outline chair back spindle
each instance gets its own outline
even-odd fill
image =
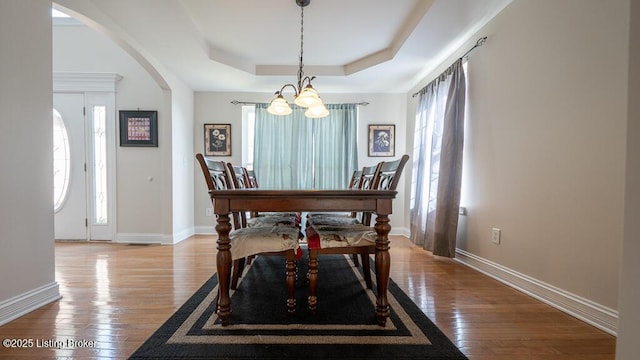
[[[233,187],[236,189],[246,189],[251,188],[249,179],[245,168],[241,166],[234,165],[231,163],[227,163],[227,167],[232,181]],[[239,216],[240,216],[239,220],[242,227],[247,227],[247,217],[246,212],[240,212]]]
[[[359,184],[358,189],[365,190],[369,190],[373,189],[379,175],[379,170],[381,163],[376,164],[378,165],[370,166],[365,166],[362,171]],[[369,212],[363,212],[361,216],[360,220],[362,224],[369,226],[371,221],[372,214]]]
[[[360,182],[360,178],[362,177],[362,170],[355,170],[352,175],[351,179],[348,185],[348,186],[349,189],[353,189],[358,187]]]
[[[235,165],[231,163],[227,163],[228,170],[231,175],[233,182],[234,188],[238,189],[242,189],[251,188],[249,179],[247,175],[244,167]]]
[[[258,188],[259,186],[256,175],[254,170],[247,170],[247,178],[249,182],[249,187],[252,188]]]
[[[369,190],[373,189],[377,177],[379,164],[372,166],[367,166],[363,167],[363,168],[357,188],[364,190]]]

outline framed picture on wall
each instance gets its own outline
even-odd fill
[[[231,124],[204,124],[204,145],[205,149],[204,154],[206,156],[231,156]]]
[[[368,128],[369,135],[368,136],[368,153],[370,157],[391,157],[395,156],[395,125],[369,125]]]
[[[158,147],[158,126],[157,111],[123,110],[119,110],[120,146],[125,147]]]

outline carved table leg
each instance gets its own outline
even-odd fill
[[[287,297],[287,310],[289,314],[295,314],[296,308],[295,292],[296,268],[296,264],[295,255],[292,251],[288,251],[286,258],[286,275]]]
[[[390,313],[387,293],[390,269],[390,265],[389,244],[388,235],[391,229],[389,223],[389,219],[387,215],[378,215],[376,220],[375,229],[377,234],[375,259],[377,287],[376,316],[379,326],[385,326]]]
[[[308,275],[309,285],[309,289],[308,306],[311,313],[315,313],[316,311],[317,303],[316,290],[318,274],[317,266],[318,266],[317,256],[317,252],[313,249],[309,249]]]
[[[229,214],[222,214],[218,216],[216,230],[218,234],[217,247],[218,251],[216,260],[217,264],[218,279],[219,285],[218,314],[223,326],[230,325],[231,310],[230,303],[229,291],[231,268],[231,258],[229,238],[229,233],[231,229]]]

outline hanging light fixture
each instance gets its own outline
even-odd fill
[[[300,45],[299,66],[297,74],[297,84],[285,84],[280,90],[275,92],[275,98],[271,101],[267,111],[275,115],[287,115],[293,112],[288,102],[282,94],[285,88],[290,87],[294,89],[294,103],[299,106],[307,109],[304,115],[311,118],[321,118],[330,114],[317,92],[310,83],[316,76],[309,77],[304,75],[303,66],[303,57],[304,7],[310,4],[310,0],[296,0],[296,4],[301,8],[301,26]]]

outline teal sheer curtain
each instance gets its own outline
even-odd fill
[[[313,138],[313,123],[304,116],[304,109],[294,108],[292,115],[282,116],[273,115],[267,112],[268,104],[256,104],[255,115],[254,160],[254,170],[261,188],[288,189],[310,189],[313,185],[313,156],[312,152]]]
[[[314,189],[334,189],[347,188],[353,172],[358,167],[357,146],[357,104],[328,104],[329,116],[313,120],[314,150]]]
[[[278,116],[267,113],[268,104],[255,104],[254,169],[261,187],[266,188],[299,189],[332,189],[347,188],[352,172],[358,168],[357,149],[357,104],[330,104],[326,105],[330,113],[326,118],[311,119],[304,116],[305,109],[292,105],[293,113],[286,116]]]

